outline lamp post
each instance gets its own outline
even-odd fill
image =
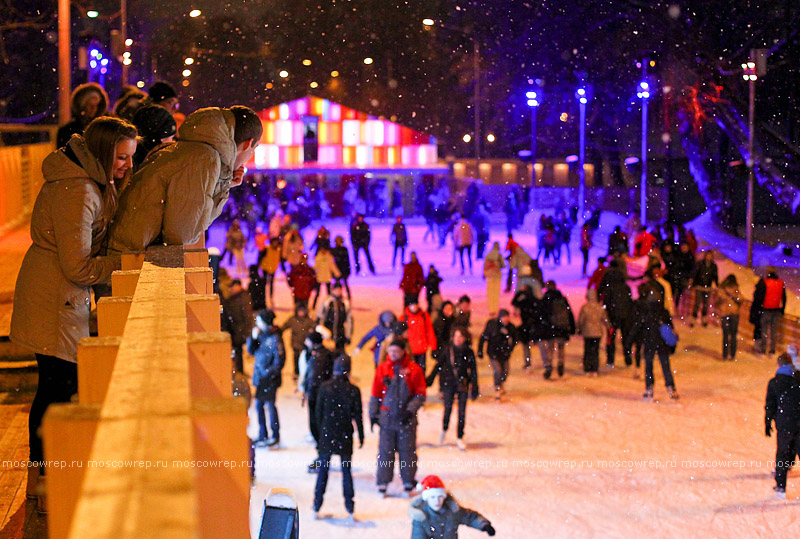
[[[578,201],[578,212],[579,220],[583,218],[585,206],[585,125],[586,105],[588,102],[588,95],[585,88],[581,87],[576,91],[575,95],[578,100],[579,106],[579,168],[578,172],[579,178]]]
[[[646,226],[647,220],[647,144],[648,102],[650,95],[650,90],[649,83],[644,80],[638,84],[637,93],[637,97],[642,100],[642,123],[641,146],[641,172],[640,195],[640,221],[642,226]],[[646,68],[648,60],[643,61],[643,75],[646,76]]]
[[[70,109],[71,77],[70,46],[70,30],[71,26],[70,17],[70,0],[59,0],[58,7],[58,84],[59,92],[58,96],[59,108],[59,123],[62,124],[69,122],[71,114]]]
[[[755,55],[755,51],[751,50],[750,60],[746,63],[742,63],[743,73],[743,79],[748,82],[749,89],[748,134],[748,147],[747,164],[749,173],[748,177],[747,190],[746,231],[747,255],[746,261],[747,267],[752,268],[753,264],[753,256],[754,200],[755,166],[753,153],[754,151],[754,126],[755,104],[755,84],[758,77],[756,70]]]
[[[536,182],[536,173],[535,166],[537,158],[537,142],[536,138],[537,124],[537,110],[540,104],[540,97],[537,91],[526,91],[527,104],[531,109],[531,157],[532,169],[531,186],[534,186]]]

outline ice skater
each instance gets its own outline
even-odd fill
[[[800,447],[800,375],[793,367],[792,358],[789,353],[783,353],[777,359],[778,367],[775,376],[768,382],[765,407],[765,433],[769,438],[772,433],[772,424],[774,420],[777,433],[777,438],[775,478],[776,484],[773,488],[780,499],[786,499],[786,485],[788,472],[794,463],[796,453]]]
[[[411,500],[409,508],[409,515],[412,521],[412,539],[457,539],[459,526],[464,525],[484,532],[493,537],[496,532],[489,520],[475,511],[461,506],[447,491],[441,479],[433,474],[424,478],[418,487],[420,495]]]
[[[504,384],[507,378],[509,370],[509,359],[516,342],[516,328],[510,321],[510,312],[505,309],[500,309],[497,317],[488,321],[483,332],[480,337],[478,347],[478,358],[484,358],[484,343],[487,343],[487,351],[494,375],[495,397],[498,402],[505,393]]]

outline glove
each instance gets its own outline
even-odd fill
[[[486,532],[489,536],[493,536],[497,533],[496,532],[492,525],[488,522],[486,522],[480,530]]]
[[[771,423],[772,422],[767,422],[765,426],[765,434],[767,437],[771,437],[772,428]]]
[[[403,410],[403,411],[400,418],[402,424],[408,424],[414,417],[414,413],[408,410]]]
[[[370,432],[374,432],[374,427],[379,424],[378,419],[376,418],[370,418]]]

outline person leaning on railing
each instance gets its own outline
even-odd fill
[[[43,163],[42,170],[45,182],[37,197],[31,219],[32,244],[25,255],[16,284],[10,337],[12,342],[35,351],[39,375],[37,392],[31,407],[29,419],[30,460],[27,495],[33,498],[37,492],[36,483],[43,484],[39,475],[44,473],[44,455],[38,430],[45,412],[51,403],[68,402],[77,391],[77,349],[80,338],[89,336],[90,286],[109,282],[113,271],[120,269],[120,256],[98,256],[109,225],[117,208],[117,185],[123,182],[131,169],[137,134],[135,127],[126,121],[108,117],[101,117],[90,122],[83,136],[74,134],[66,146],[50,154]]]

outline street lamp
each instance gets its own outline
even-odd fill
[[[541,97],[537,91],[526,91],[527,104],[531,109],[531,154],[532,172],[531,185],[535,185],[536,175],[535,165],[537,159],[536,148],[537,114],[537,110],[540,105],[540,101]]]
[[[748,81],[749,91],[749,106],[748,121],[749,125],[748,136],[748,149],[747,164],[749,173],[747,187],[746,233],[747,253],[746,263],[748,268],[752,268],[753,262],[754,193],[755,173],[754,153],[754,125],[755,103],[755,84],[758,78],[755,61],[756,57],[756,50],[751,50],[749,61],[742,64],[743,74],[743,80]]]
[[[473,49],[473,57],[474,101],[473,105],[474,109],[473,113],[474,119],[474,155],[476,162],[476,169],[480,176],[480,152],[481,144],[480,91],[480,48],[479,43],[472,32],[468,32],[459,28],[441,23],[437,25],[441,28],[459,33],[468,38],[472,41]],[[437,24],[434,19],[426,18],[421,21],[425,27],[430,28]]]
[[[642,226],[646,226],[647,220],[647,142],[648,100],[650,96],[649,82],[643,81],[639,83],[637,90],[637,97],[642,100],[642,123],[641,146],[641,173],[640,196],[640,221]],[[647,63],[643,62],[643,68],[646,74],[646,67]]]
[[[586,106],[589,98],[586,88],[581,87],[576,90],[575,96],[578,101],[580,118],[579,123],[579,168],[578,172],[579,178],[578,201],[578,213],[579,219],[582,219],[584,214],[585,200],[585,127]]]

